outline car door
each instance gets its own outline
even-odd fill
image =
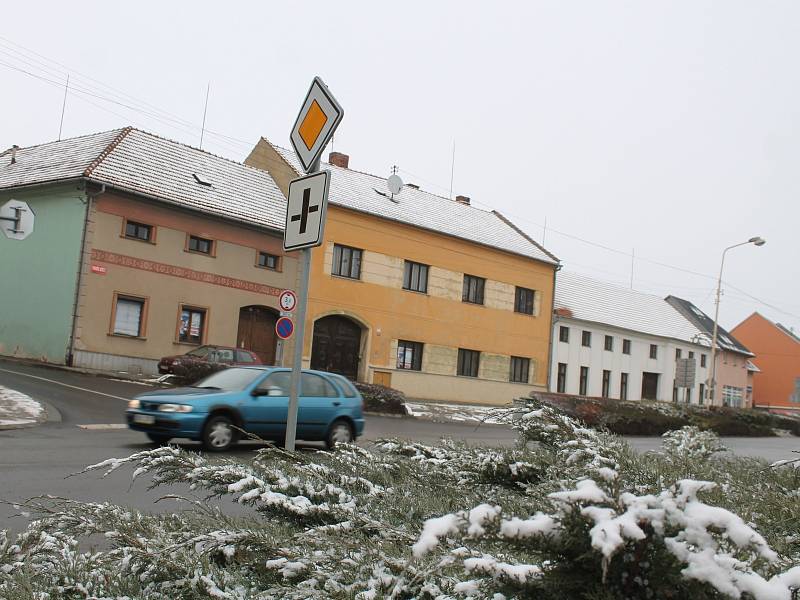
[[[276,440],[282,438],[285,432],[286,421],[288,412],[289,390],[291,372],[287,370],[270,372],[254,389],[254,394],[250,395],[244,400],[240,410],[245,421],[245,428],[269,440]]]
[[[315,373],[302,373],[301,395],[299,403],[298,426],[297,438],[308,440],[323,440],[334,415],[335,403],[340,401],[338,392],[332,384],[324,377]]]

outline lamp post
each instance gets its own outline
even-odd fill
[[[716,389],[716,382],[717,362],[716,358],[718,342],[718,322],[721,293],[721,287],[724,264],[727,251],[737,247],[749,244],[753,244],[756,246],[762,246],[767,242],[759,236],[755,236],[746,241],[728,247],[724,249],[722,256],[715,301],[716,305],[714,323],[711,344],[711,378],[708,387],[710,404],[713,405],[715,399]]]

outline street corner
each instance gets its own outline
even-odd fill
[[[0,430],[6,430],[33,427],[44,422],[48,416],[45,406],[22,392],[0,385]]]

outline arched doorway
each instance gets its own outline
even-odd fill
[[[361,327],[346,316],[332,315],[321,318],[314,323],[311,363],[311,368],[314,369],[339,373],[352,380],[357,380],[361,339]]]
[[[277,337],[275,331],[275,326],[278,316],[277,312],[267,307],[254,305],[240,308],[237,339],[237,347],[248,349],[256,353],[265,364],[275,365]]]

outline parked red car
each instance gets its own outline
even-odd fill
[[[160,374],[174,374],[174,367],[200,362],[213,363],[221,363],[234,366],[250,366],[263,364],[259,357],[253,352],[248,350],[223,346],[205,345],[194,349],[185,354],[164,357],[159,361],[158,370]]]

